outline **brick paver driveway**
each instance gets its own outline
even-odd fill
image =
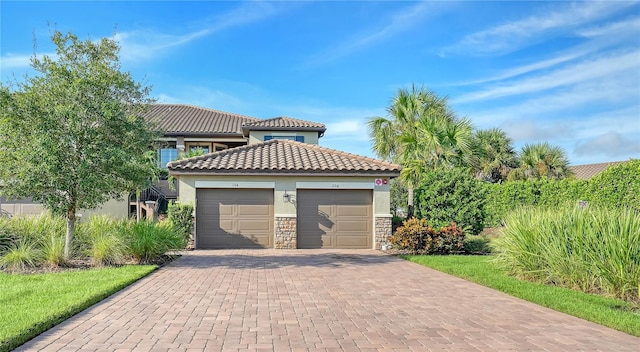
[[[374,251],[274,250],[234,250],[230,251],[198,251],[192,252],[115,295],[43,334],[21,348],[27,350],[98,351],[178,351],[227,350],[286,351],[292,350],[363,351],[389,350],[406,351],[450,350],[458,351],[471,350],[491,351],[502,350],[581,350],[640,351],[640,339],[523,301],[442,273]]]

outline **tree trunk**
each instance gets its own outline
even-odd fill
[[[407,209],[407,219],[413,218],[414,216],[414,188],[412,187],[408,187],[407,189],[408,193],[408,197],[407,204],[408,204]]]
[[[74,233],[75,228],[76,216],[76,209],[75,204],[68,209],[67,214],[67,228],[65,242],[64,255],[65,259],[69,259],[71,255],[71,251]]]

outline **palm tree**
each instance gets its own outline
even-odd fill
[[[569,162],[563,150],[557,146],[553,146],[546,142],[534,144],[528,144],[524,146],[519,154],[519,167],[510,178],[539,179],[545,177],[552,179],[561,179],[570,176],[571,172],[568,167]]]
[[[425,172],[434,168],[444,166],[452,166],[460,162],[461,158],[470,148],[471,125],[467,119],[458,120],[447,105],[447,99],[425,89],[413,86],[410,90],[400,89],[387,110],[388,117],[375,117],[370,119],[368,123],[369,131],[373,145],[373,151],[380,157],[403,165],[400,180],[408,189],[408,217],[413,216],[413,190],[419,183]]]
[[[517,161],[516,154],[512,146],[512,141],[508,137],[504,131],[498,128],[482,130],[475,131],[472,148],[473,150],[470,163],[473,172],[476,178],[494,183],[506,180],[510,171],[518,166]]]

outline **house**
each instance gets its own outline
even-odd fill
[[[578,165],[568,167],[576,179],[586,180],[590,179],[595,176],[606,170],[608,167],[618,165],[626,161],[617,161],[615,162],[609,162],[592,164]]]
[[[399,175],[400,166],[382,161],[286,139],[276,139],[168,163],[169,173],[178,178],[179,202],[195,204],[195,248],[252,248],[256,247],[289,249],[300,248],[380,248],[391,234],[390,195],[390,179]]]
[[[324,124],[287,117],[261,119],[194,106],[175,104],[156,104],[143,116],[163,132],[158,153],[161,166],[167,167],[168,173],[177,179],[177,191],[171,190],[166,181],[160,182],[149,189],[124,201],[110,201],[96,212],[125,217],[132,212],[149,214],[157,211],[161,200],[172,199],[195,206],[195,248],[380,248],[391,234],[390,193],[390,179],[399,176],[401,166],[382,161],[321,147],[318,142],[327,129]],[[206,154],[183,160],[177,160],[180,153],[200,147]]]

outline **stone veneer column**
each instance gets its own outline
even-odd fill
[[[275,217],[275,230],[274,247],[277,249],[297,249],[297,217]]]
[[[375,217],[375,249],[380,250],[383,243],[387,243],[389,239],[392,234],[392,217]]]

